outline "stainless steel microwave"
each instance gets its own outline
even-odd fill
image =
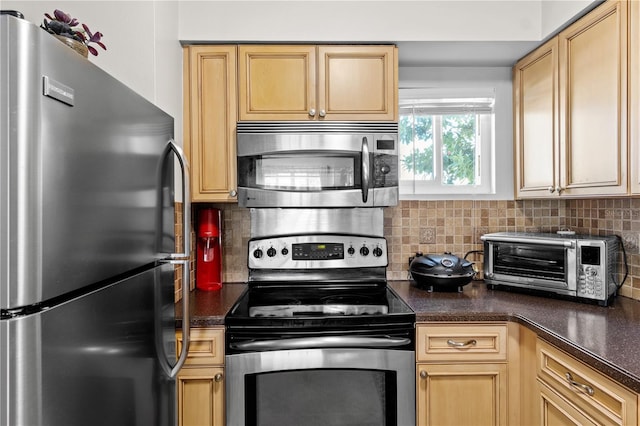
[[[239,122],[237,128],[238,201],[240,207],[371,207],[394,206],[398,204],[398,127],[396,122]]]
[[[491,288],[508,287],[532,290],[543,293],[561,295],[580,300],[596,302],[606,307],[615,295],[619,286],[619,255],[621,247],[620,239],[616,236],[564,235],[549,233],[532,233],[504,232],[500,233],[485,234],[481,238],[484,242],[484,280]]]

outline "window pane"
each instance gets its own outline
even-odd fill
[[[433,120],[431,116],[424,115],[404,114],[400,116],[399,127],[399,132],[400,144],[399,155],[401,166],[400,180],[433,180],[434,176],[434,152],[433,129]]]
[[[442,141],[443,147],[442,154],[443,170],[442,185],[476,185],[476,179],[476,118],[476,114],[455,114],[442,116]]]

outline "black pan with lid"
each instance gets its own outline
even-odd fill
[[[438,290],[453,290],[462,291],[462,287],[470,282],[473,278],[474,274],[473,263],[467,260],[454,255],[449,252],[442,254],[424,254],[418,251],[415,256],[409,259],[409,272],[419,287],[426,287],[429,291]]]

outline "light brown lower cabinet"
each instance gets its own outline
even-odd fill
[[[416,371],[417,394],[417,424],[421,426],[500,425],[508,425],[508,412],[507,407],[509,383],[508,378],[508,327],[506,323],[427,323],[417,325]]]
[[[224,426],[225,422],[224,406],[225,402],[224,395],[225,372],[224,367],[224,328],[192,328],[190,334],[190,348],[185,365],[180,372],[177,379],[178,417],[178,426]],[[177,331],[178,354],[182,345],[182,333]]]
[[[542,339],[538,339],[536,347],[537,361],[537,372],[540,395],[538,399],[542,425],[562,425],[585,424],[610,425],[639,425],[638,404],[638,394],[625,387],[557,348]]]

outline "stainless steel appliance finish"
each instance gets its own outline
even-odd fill
[[[265,235],[249,240],[249,287],[226,316],[226,400],[228,425],[324,425],[343,426],[355,424],[398,426],[415,424],[415,314],[386,284],[387,249],[386,240],[378,236],[318,232],[292,235]],[[325,230],[324,220],[310,219],[308,231]],[[263,235],[269,227],[260,225],[255,233]]]
[[[181,253],[175,253],[174,220],[174,161],[181,166],[183,198],[189,201],[187,165],[180,148],[173,142],[173,119],[35,25],[12,16],[4,15],[0,17],[0,188],[0,268],[3,272],[0,285],[0,426],[45,425],[173,425],[175,421],[174,378],[187,355],[184,349],[176,364],[173,281],[173,263],[186,263],[190,250],[187,238]],[[183,203],[187,230],[190,213],[189,202]],[[185,267],[183,279],[189,282],[189,267]],[[188,309],[188,290],[182,295]]]
[[[267,122],[240,122],[237,129],[238,186],[238,202],[241,207],[321,207],[368,207],[397,205],[398,195],[397,123],[345,123],[323,122],[316,123],[296,122],[271,123]]]
[[[402,426],[415,424],[415,353],[411,351],[349,348],[340,348],[278,350],[226,356],[227,386],[227,422],[228,426],[239,425],[276,424],[335,425],[357,424],[368,425],[386,425],[391,424]],[[262,416],[257,419],[246,419],[245,395],[249,393],[247,378],[269,378],[270,374],[286,390],[290,398],[269,401],[271,408],[259,403],[257,411]],[[379,399],[384,397],[381,387],[384,383],[374,381],[379,376],[369,375],[353,378],[349,374],[367,371],[384,372],[395,376],[396,388],[394,413],[396,418],[389,419]],[[325,391],[306,401],[300,397],[300,378],[310,379],[317,385],[321,383]],[[371,392],[372,388],[380,392]],[[309,416],[302,417],[301,412]]]
[[[621,244],[619,238],[615,236],[563,235],[548,233],[532,233],[504,232],[484,235],[480,238],[484,241],[484,279],[487,284],[496,287],[507,287],[531,290],[549,294],[556,294],[580,300],[596,302],[605,307],[614,297],[620,284],[618,280],[618,267]]]
[[[365,235],[380,237],[384,237],[384,220],[382,208],[266,208],[260,209],[252,208],[250,212],[251,230],[250,234],[251,238],[257,238],[269,236],[277,236],[314,233],[319,234],[325,233],[340,234]]]

